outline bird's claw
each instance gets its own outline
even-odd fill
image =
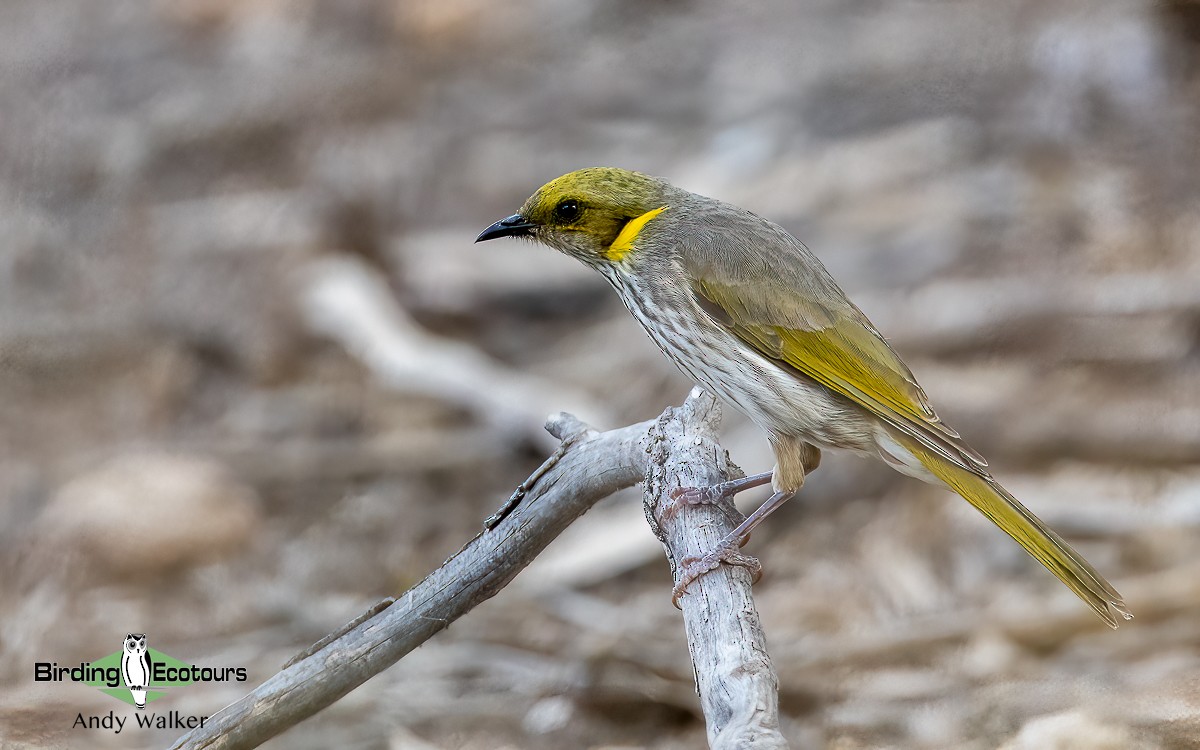
[[[717,548],[702,556],[696,557],[687,557],[680,561],[681,571],[679,581],[672,591],[672,603],[679,609],[679,598],[687,593],[688,587],[703,575],[718,568],[722,562],[745,567],[750,570],[752,583],[757,583],[761,577],[763,569],[759,560],[752,556],[741,554],[739,545],[729,544]]]
[[[671,490],[668,496],[670,501],[662,510],[659,517],[660,523],[676,516],[683,507],[717,503],[724,499],[727,495],[720,484],[707,487],[681,487]]]
[[[722,496],[719,486],[709,486],[707,487],[681,487],[671,490],[669,497],[677,503],[692,505],[714,502]]]

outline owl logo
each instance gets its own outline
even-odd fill
[[[126,686],[130,691],[138,710],[145,710],[147,690],[151,679],[152,664],[147,645],[145,634],[127,634],[124,639],[122,648],[121,667],[122,678]]]

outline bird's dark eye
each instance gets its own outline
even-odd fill
[[[575,221],[580,217],[582,210],[578,201],[574,199],[566,199],[559,202],[555,208],[554,212],[556,221],[563,224],[569,224]]]

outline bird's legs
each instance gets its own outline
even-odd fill
[[[717,568],[721,562],[744,566],[750,568],[753,580],[757,581],[761,574],[763,568],[756,558],[741,554],[740,549],[754,529],[770,514],[776,510],[795,495],[795,491],[777,491],[762,505],[752,513],[737,527],[722,539],[711,551],[700,557],[688,557],[680,561],[682,570],[679,582],[673,590],[672,601],[677,607],[679,597],[686,593],[689,585],[704,574]],[[752,479],[762,476],[757,475],[745,479]]]
[[[682,487],[672,490],[669,495],[672,502],[663,509],[660,520],[668,519],[677,514],[682,507],[695,505],[716,503],[731,497],[744,490],[768,484],[772,480],[773,472],[765,472],[723,482],[706,487]]]
[[[740,549],[754,529],[768,516],[796,494],[804,483],[805,477],[819,466],[821,453],[818,447],[805,441],[803,437],[791,435],[774,435],[771,441],[776,460],[774,471],[714,485],[708,488],[682,488],[671,493],[672,503],[664,513],[674,513],[683,505],[718,501],[749,487],[760,486],[774,480],[775,493],[707,553],[699,557],[688,557],[680,561],[680,579],[673,591],[672,601],[678,606],[678,599],[697,578],[717,568],[722,561],[750,568],[754,582],[761,575],[762,567],[757,559],[740,553]]]

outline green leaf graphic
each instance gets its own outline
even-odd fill
[[[147,690],[146,700],[148,703],[167,695],[161,688],[192,684],[191,665],[150,647],[148,651],[152,665],[151,687],[156,689]],[[121,661],[123,652],[118,651],[91,662],[89,666],[95,669],[96,678],[85,683],[131,705],[137,704],[121,676]]]

